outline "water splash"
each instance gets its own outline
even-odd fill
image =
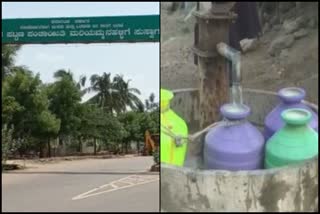
[[[239,105],[243,104],[242,86],[239,84],[234,84],[233,86],[232,84],[231,91],[231,96],[232,102],[234,105],[241,104]]]

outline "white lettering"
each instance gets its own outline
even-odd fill
[[[79,36],[83,37],[81,36],[99,36],[102,38],[100,39],[105,39],[104,31],[102,30],[89,30],[87,31],[81,30],[77,31],[71,31],[69,32],[69,36],[79,37]]]
[[[7,35],[8,38],[14,38],[14,41],[19,41],[20,37],[24,37],[24,32],[8,32]]]
[[[132,34],[131,33],[131,31],[129,27],[128,29],[124,30],[106,30],[106,35],[109,36],[119,36],[119,37],[121,40],[124,39],[124,36]]]
[[[66,34],[64,30],[60,30],[62,31],[42,31],[34,32],[36,31],[31,31],[27,33],[27,37],[64,37]]]
[[[160,30],[158,29],[137,29],[134,31],[134,35],[146,35],[150,37],[148,38],[153,38],[151,39],[155,38],[155,36],[160,34]]]

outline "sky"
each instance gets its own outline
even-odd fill
[[[61,44],[39,45],[32,44],[23,46],[19,52],[16,59],[16,64],[26,66],[35,73],[40,73],[41,80],[46,83],[54,81],[53,73],[60,69],[70,69],[77,81],[81,75],[86,75],[88,79],[92,74],[96,74],[100,75],[104,72],[111,73],[112,77],[118,74],[122,74],[126,80],[131,79],[131,87],[138,88],[141,92],[140,98],[144,101],[153,92],[156,96],[156,101],[159,101],[159,80],[160,76],[159,55],[159,43],[122,43],[78,44]],[[33,18],[66,17],[105,16],[144,15],[159,15],[159,2],[54,2],[2,2],[2,18]],[[83,97],[84,102],[95,94],[88,94]],[[86,85],[89,86],[89,80]]]

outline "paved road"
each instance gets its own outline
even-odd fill
[[[75,212],[84,211],[90,212],[99,211],[118,212],[116,211],[159,212],[159,174],[155,173],[147,172],[150,167],[153,163],[152,157],[129,157],[131,158],[113,159],[99,159],[68,161],[53,164],[49,164],[32,169],[22,170],[2,174],[2,212],[15,211],[23,211],[34,212],[38,211],[47,212],[71,211]]]

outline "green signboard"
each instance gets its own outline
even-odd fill
[[[159,15],[145,15],[143,16],[124,16],[102,17],[83,17],[61,18],[42,18],[10,19],[2,19],[2,44],[37,44],[60,43],[97,43],[101,42],[105,43],[122,42],[158,42],[160,39],[160,25]]]

